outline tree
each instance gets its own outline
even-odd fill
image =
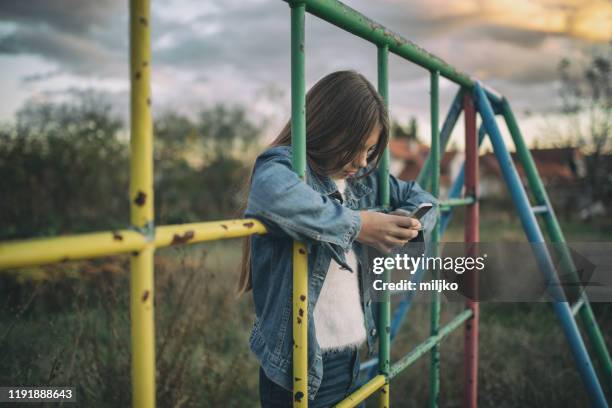
[[[245,153],[259,141],[261,128],[247,117],[246,111],[242,106],[218,104],[211,107],[206,107],[199,112],[196,121],[172,112],[161,115],[155,123],[155,209],[157,222],[163,224],[201,221],[205,219],[231,218],[236,217],[242,198],[238,195],[248,177],[249,166],[244,159]]]
[[[86,92],[63,102],[27,102],[18,112],[14,122],[0,127],[0,240],[125,228],[129,226],[129,147],[122,122],[112,114],[110,102],[98,93]],[[155,221],[157,225],[234,217],[240,207],[238,192],[244,185],[250,167],[242,158],[243,153],[258,141],[260,128],[247,117],[245,109],[239,106],[216,105],[202,110],[197,121],[171,111],[161,116],[154,122],[154,159]]]
[[[592,200],[602,199],[605,192],[606,176],[602,158],[609,151],[612,122],[612,41],[603,49],[592,53],[589,57],[586,64],[575,63],[566,58],[561,61],[558,68],[561,82],[560,96],[562,104],[561,111],[567,118],[568,122],[566,138],[574,139],[578,144],[588,155],[587,166],[587,181],[590,195]]]
[[[17,113],[15,123],[7,125],[0,133],[0,233],[3,238],[21,238],[111,228],[127,225],[129,210],[127,191],[129,169],[126,144],[119,139],[119,132],[122,127],[122,122],[111,114],[111,104],[100,95],[84,93],[75,95],[73,99],[62,103],[28,101]]]
[[[391,129],[391,133],[395,138],[402,139],[419,142],[418,129],[418,123],[416,117],[411,116],[408,123],[405,127],[395,120],[392,121]]]

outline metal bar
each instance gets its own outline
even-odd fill
[[[388,290],[384,290],[382,301],[378,305],[379,318],[378,324],[379,346],[379,369],[381,374],[385,376],[388,375],[390,364],[390,295]],[[378,91],[382,97],[388,111],[389,105],[388,72],[388,48],[386,44],[377,48]],[[379,165],[379,196],[381,205],[385,208],[389,208],[390,204],[389,167],[390,160],[389,155],[389,149],[387,145]],[[379,406],[382,408],[389,406],[389,386],[387,382],[382,386],[379,396]],[[389,270],[385,270],[382,276],[383,282],[388,282],[390,278]]]
[[[456,94],[445,118],[440,134],[441,153],[445,152],[450,137],[462,110],[462,101],[463,89],[461,86]],[[429,170],[431,166],[430,162],[431,158],[431,154],[429,154],[416,179],[417,183],[424,189],[429,189],[430,179],[430,174]]]
[[[584,298],[580,298],[576,303],[571,306],[572,314],[575,316],[585,304],[585,302]]]
[[[441,200],[439,203],[440,211],[450,211],[451,207],[464,206],[469,206],[475,203],[476,201],[474,197],[468,196],[470,197],[456,198],[450,198],[446,200]]]
[[[75,235],[63,237],[38,239],[32,239],[1,243],[0,248],[0,269],[4,269],[55,263],[73,260],[100,257],[142,250],[147,243],[146,239],[141,233],[131,230],[119,230]]]
[[[479,202],[473,198],[479,196],[478,170],[478,142],[476,132],[476,115],[472,95],[466,92],[463,101],[464,120],[465,124],[465,195],[472,197],[472,203],[466,208],[465,219],[464,242],[469,243],[479,243]],[[473,300],[478,291],[478,272],[474,270],[467,278],[467,284],[473,299],[468,298],[466,302],[466,308],[472,311],[472,317],[465,322],[464,345],[464,408],[477,408],[478,347],[479,325],[479,303]],[[470,245],[467,256],[476,257],[476,248]]]
[[[342,29],[378,46],[386,45],[390,52],[410,61],[430,71],[437,71],[444,77],[460,85],[471,89],[474,85],[474,80],[468,75],[459,71],[451,65],[398,34],[390,30],[359,12],[337,0],[283,0],[290,4],[297,4],[306,3],[306,11]],[[489,87],[485,87],[485,92],[495,105],[501,101],[500,93]]]
[[[431,192],[434,197],[439,197],[440,169],[439,111],[439,71],[432,71],[430,75],[430,103],[431,125],[431,170],[432,178],[431,182],[432,186]],[[438,403],[440,387],[440,380],[439,365],[440,353],[438,345],[434,345],[431,350],[430,382],[429,393],[429,406],[433,408],[437,407]],[[440,320],[440,293],[436,291],[432,293],[431,316],[431,336],[438,335]],[[437,221],[432,233],[431,239],[431,243],[433,247],[433,257],[438,256],[439,252],[438,244],[440,234],[439,211],[436,217]],[[432,279],[438,279],[439,275],[439,271],[435,268],[431,270],[432,275]]]
[[[539,205],[541,206],[533,206],[532,208],[532,212],[533,210],[534,214],[543,214],[548,212],[549,211],[548,207],[544,205]]]
[[[134,230],[111,231],[81,234],[52,238],[42,238],[5,242],[0,244],[0,270],[28,266],[41,265],[83,259],[90,259],[142,250],[148,243],[147,238],[141,233]],[[156,248],[174,245],[186,244],[247,236],[254,234],[266,234],[266,227],[257,219],[236,219],[208,222],[160,226],[155,229],[155,237],[154,244]]]
[[[153,194],[153,142],[151,106],[151,93],[150,4],[149,0],[130,0],[130,70],[131,96],[130,113],[131,121],[130,145],[131,149],[130,164],[130,198],[132,226],[143,232],[147,241],[143,248],[132,254],[130,261],[131,276],[130,281],[131,348],[132,403],[134,407],[156,407],[156,382],[154,307],[154,265],[153,261],[155,248],[153,240],[154,229]]]
[[[472,316],[471,310],[466,309],[455,317],[453,320],[439,330],[438,334],[430,336],[427,340],[417,346],[409,353],[401,359],[394,363],[389,372],[389,378],[392,379],[438,344],[446,337]]]
[[[534,195],[537,204],[545,206],[548,210],[543,218],[550,240],[554,243],[560,243],[564,245],[556,245],[560,251],[561,266],[565,272],[569,272],[576,282],[579,281],[571,255],[564,244],[566,241],[546,191],[543,185],[532,157],[525,143],[519,127],[508,101],[503,98],[502,105],[502,111],[508,128],[514,142],[518,157],[526,173],[529,186]],[[583,293],[585,304],[579,311],[579,315],[583,322],[587,335],[604,372],[603,377],[607,379],[606,384],[608,391],[612,396],[612,359],[606,345],[602,334],[596,320],[586,294]]]
[[[155,233],[155,246],[159,248],[173,245],[188,244],[224,239],[243,237],[255,234],[265,234],[267,231],[265,226],[257,219],[234,219],[197,223],[170,225],[157,227]]]
[[[459,84],[469,87],[473,86],[473,80],[466,74],[460,72],[442,60],[388,29],[348,6],[336,0],[305,0],[306,8],[308,12],[340,28],[366,40],[378,46],[387,46],[389,51],[429,70],[437,70],[445,77]],[[296,0],[284,0],[291,4]]]
[[[307,341],[308,329],[308,304],[309,306],[307,251],[303,242],[293,241],[293,338],[294,342],[293,355],[293,406],[306,408],[308,404],[308,345]],[[291,126],[292,148],[292,163],[293,169],[301,179],[305,179],[306,152],[305,74],[305,6],[303,2],[294,2],[290,4],[291,10],[291,87],[292,107]]]
[[[450,198],[446,200],[441,200],[439,205],[451,207],[476,204],[477,200],[475,200],[474,196],[465,196],[467,197],[459,198]]]
[[[527,195],[498,128],[492,108],[483,90],[476,84],[474,91],[478,108],[490,138],[493,148],[509,190],[514,204],[517,210],[529,242],[534,243],[534,254],[547,282],[551,288],[550,293],[553,299],[552,305],[568,341],[578,369],[592,405],[598,407],[607,407],[607,403],[582,339],[568,303],[561,289],[557,275],[549,253],[546,248],[544,238],[540,230],[536,219],[531,209]]]
[[[337,408],[349,408],[357,406],[360,402],[364,400],[379,389],[387,384],[386,379],[384,375],[377,375],[365,384],[351,394],[342,401],[335,406]]]

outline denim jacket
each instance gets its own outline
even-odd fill
[[[258,156],[254,168],[245,216],[259,219],[268,228],[268,234],[251,236],[251,262],[252,286],[256,317],[249,342],[265,373],[271,380],[289,390],[293,388],[292,357],[292,251],[293,239],[306,243],[308,255],[308,397],[313,399],[320,385],[323,374],[321,350],[316,340],[313,312],[332,258],[349,273],[359,273],[363,309],[365,320],[369,354],[373,353],[377,334],[376,311],[368,290],[364,290],[363,271],[367,271],[363,246],[355,240],[361,229],[360,209],[380,206],[378,199],[378,170],[373,170],[366,178],[348,178],[345,204],[332,197],[337,189],[331,178],[317,174],[307,167],[305,183],[292,170],[290,146],[276,146],[268,149]],[[404,182],[390,175],[390,202],[392,209],[401,208],[410,211],[423,202],[437,203],[436,199],[414,182]],[[352,271],[346,261],[345,252],[352,248],[356,251],[360,271]],[[421,221],[428,236],[433,227],[436,211],[431,210]],[[367,169],[362,169],[356,176],[362,175]]]

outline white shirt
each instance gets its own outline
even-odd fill
[[[314,311],[314,322],[317,340],[322,350],[339,350],[347,348],[357,348],[366,341],[365,321],[360,297],[357,260],[354,250],[350,249],[346,254],[347,263],[354,272],[344,269],[332,259],[318,299]],[[336,179],[335,182],[341,195],[345,198],[346,179]]]

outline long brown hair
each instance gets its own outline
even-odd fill
[[[388,142],[389,132],[388,115],[384,101],[371,83],[363,75],[351,70],[331,73],[319,80],[306,94],[306,153],[308,165],[316,174],[329,176],[341,171],[343,167],[352,162],[364,150],[367,139],[377,124],[381,127],[380,136],[374,151],[368,158],[370,171],[376,166]],[[250,254],[251,250],[250,237],[246,237],[243,242],[242,265],[237,290],[239,294],[248,292],[252,287]],[[279,134],[268,147],[287,145],[291,145],[291,121],[289,120]],[[245,187],[246,192],[250,189],[252,173]],[[243,211],[246,206],[246,193],[245,200]]]

